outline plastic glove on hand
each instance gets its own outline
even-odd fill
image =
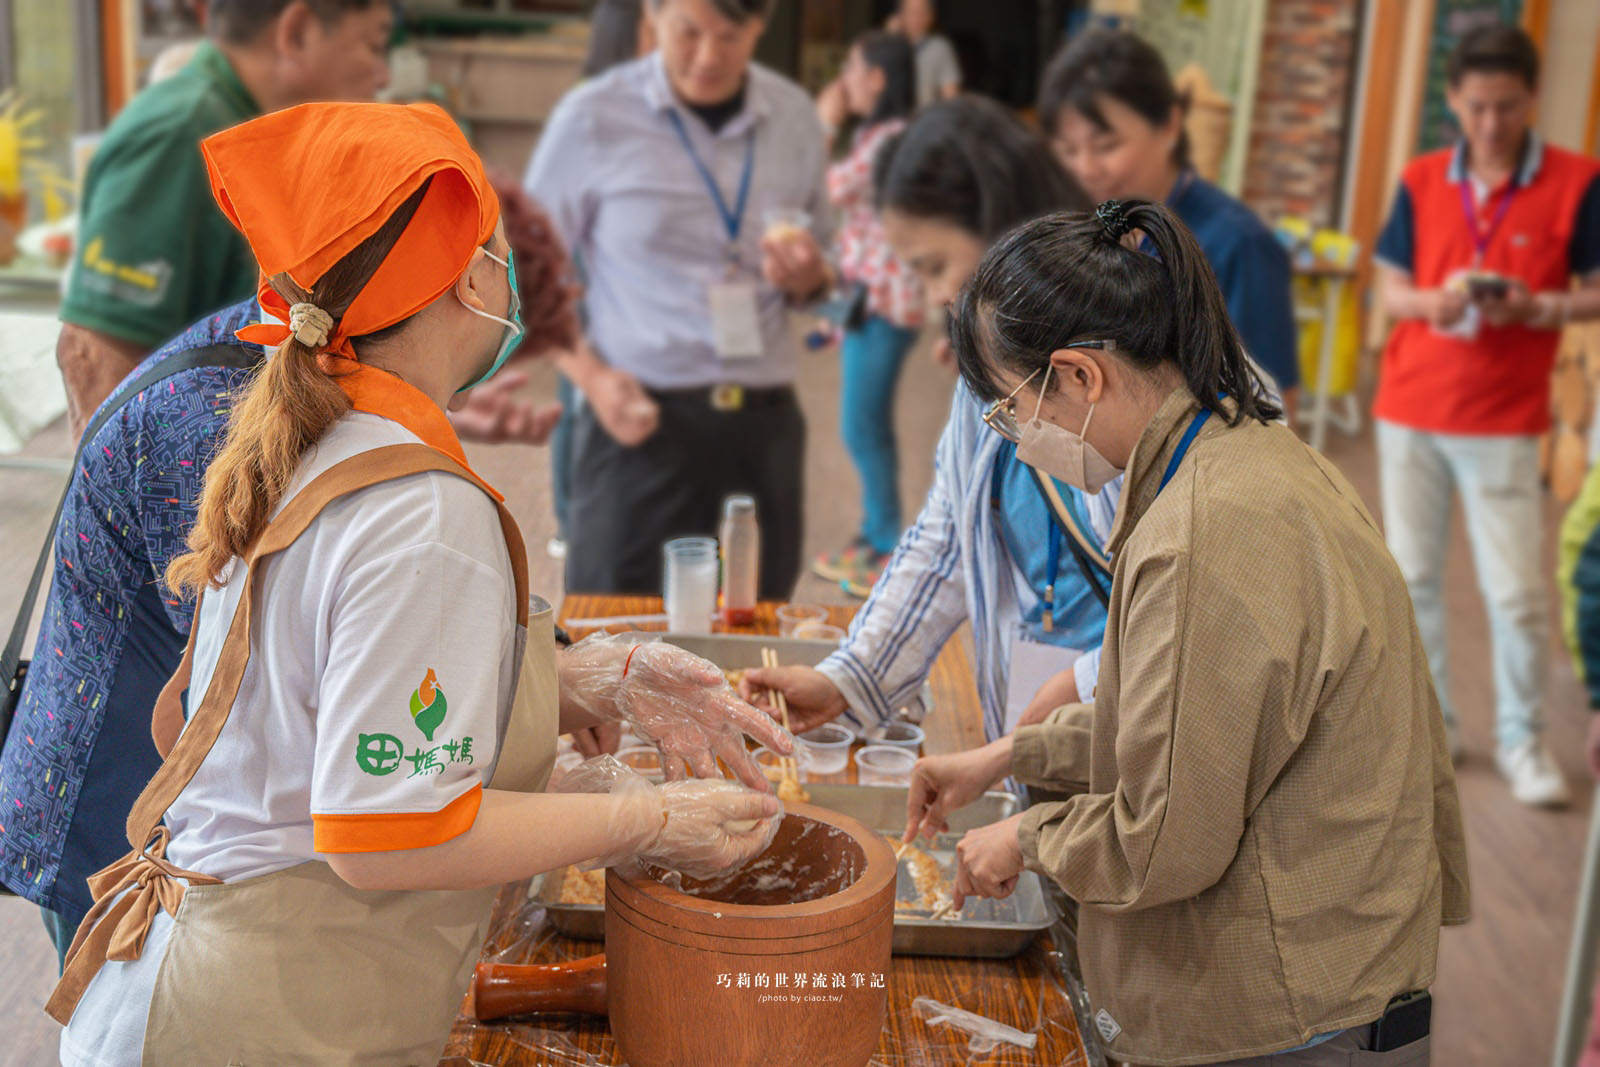
[[[617,635],[596,634],[573,646],[564,656],[562,680],[568,696],[598,718],[626,720],[660,749],[668,779],[684,778],[684,764],[696,778],[719,778],[718,759],[749,788],[766,792],[772,789],[743,742],[746,734],[781,756],[794,753],[793,737],[767,715],[738,697],[721,670],[709,661],[670,644],[658,642],[639,643]]]
[[[562,779],[561,792],[609,793],[617,802],[607,830],[614,847],[582,866],[587,869],[635,860],[697,879],[706,879],[746,864],[769,847],[783,818],[783,806],[776,798],[723,779],[679,781],[655,785],[609,755],[581,763]]]

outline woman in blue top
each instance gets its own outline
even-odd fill
[[[1058,158],[1093,201],[1145,199],[1166,203],[1192,231],[1218,280],[1231,318],[1251,358],[1277,382],[1291,423],[1299,379],[1289,257],[1265,223],[1243,203],[1198,176],[1191,167],[1182,121],[1185,105],[1160,54],[1152,45],[1131,32],[1094,29],[1079,34],[1053,59],[1044,76],[1038,103],[1039,119]]]
[[[915,523],[903,536],[840,648],[817,668],[787,667],[745,672],[745,697],[765,704],[769,688],[784,692],[796,731],[839,717],[860,727],[898,717],[921,719],[920,690],[939,651],[964,621],[971,625],[977,685],[988,739],[997,739],[1022,722],[1040,721],[1050,710],[1092,693],[1104,627],[1109,574],[1091,555],[1103,556],[1122,479],[1116,478],[1093,496],[1047,479],[1078,536],[1066,533],[1054,518],[1043,483],[1010,443],[984,429],[983,408],[965,386],[958,386],[936,453],[934,483]],[[998,104],[975,96],[961,96],[925,109],[875,157],[874,187],[886,234],[897,255],[917,274],[931,302],[950,305],[992,241],[1023,221],[1085,204],[1084,198],[1039,137]]]

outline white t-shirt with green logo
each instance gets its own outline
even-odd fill
[[[355,816],[334,834],[429,834],[430,817],[490,781],[515,687],[514,578],[495,506],[479,487],[454,475],[431,472],[383,483],[331,503],[294,544],[270,559],[256,598],[252,654],[232,712],[208,757],[168,813],[170,862],[232,883],[324,857],[313,848],[313,816]],[[162,911],[155,917],[140,960],[108,963],[91,983],[61,1039],[63,1064],[139,1064],[150,998],[173,923]],[[303,463],[289,495],[345,458],[374,448],[419,441],[409,430],[377,416],[352,412],[335,425]],[[208,685],[243,586],[244,568],[236,562],[222,589],[208,591],[200,607],[188,708],[192,712]],[[421,847],[395,838],[391,848]],[[413,820],[384,819],[395,814],[420,816]]]

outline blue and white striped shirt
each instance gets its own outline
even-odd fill
[[[976,682],[987,735],[991,740],[1006,733],[1006,698],[1011,642],[1024,631],[1026,619],[1038,605],[1039,594],[1012,563],[993,504],[992,479],[1004,440],[983,424],[981,404],[965,386],[958,386],[936,453],[934,483],[916,523],[906,531],[839,651],[828,657],[818,668],[838,686],[850,708],[845,717],[860,726],[890,719],[902,707],[919,720],[924,709],[918,693],[940,651],[964,619],[972,622]],[[1109,536],[1123,479],[1119,476],[1093,497],[1078,493],[1075,500],[1089,516],[1093,534],[1103,543]],[[1072,583],[1086,583],[1066,553],[1057,588],[1061,598],[1093,606],[1103,634],[1104,615],[1093,598],[1076,598]],[[1098,675],[1099,640],[1075,665],[1079,691],[1087,699]]]

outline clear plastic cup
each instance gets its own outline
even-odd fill
[[[865,731],[864,738],[870,746],[888,746],[904,749],[914,754],[919,753],[925,740],[925,731],[913,723],[896,721],[874,725]]]
[[[846,631],[839,627],[823,622],[808,621],[800,624],[796,627],[792,636],[797,639],[812,640],[825,640],[837,643],[843,641],[846,635]]]
[[[705,537],[689,537],[667,541],[663,547],[664,569],[664,597],[669,629],[677,633],[709,634],[716,607],[720,570],[717,540]]]
[[[794,637],[797,627],[808,624],[828,624],[829,610],[821,605],[794,603],[781,605],[776,611],[780,637]]]
[[[858,785],[904,786],[909,784],[912,768],[917,758],[915,753],[906,749],[887,745],[868,745],[857,752],[855,758],[858,775]]]
[[[848,763],[850,746],[854,739],[853,733],[842,725],[828,723],[796,736],[796,746],[798,763],[807,780],[844,773]]]
[[[763,213],[763,228],[764,236],[780,240],[810,232],[812,220],[810,213],[801,208],[779,207],[767,208]]]

